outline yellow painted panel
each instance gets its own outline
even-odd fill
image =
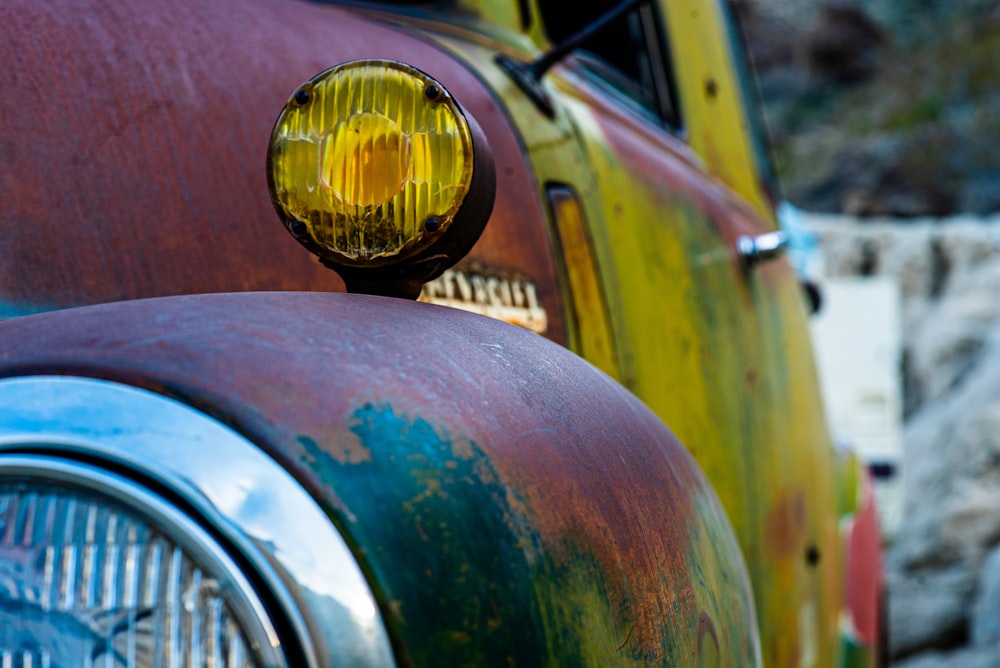
[[[674,54],[675,75],[689,143],[705,161],[711,173],[734,189],[766,219],[773,219],[773,212],[762,190],[761,175],[753,153],[753,140],[749,133],[747,101],[743,97],[727,29],[726,17],[718,0],[658,0],[660,10],[666,19],[671,50]]]
[[[622,363],[622,380],[679,435],[712,481],[736,530],[754,582],[766,665],[821,665],[836,654],[840,582],[830,456],[797,282],[787,265],[779,263],[746,274],[734,252],[735,231],[762,232],[768,227],[763,219],[750,217],[747,206],[704,180],[696,163],[686,160],[670,139],[595,108],[596,100],[567,75],[560,86],[597,176],[593,235],[603,275],[614,276],[615,286],[608,289]],[[809,563],[809,553],[821,555],[817,563]]]

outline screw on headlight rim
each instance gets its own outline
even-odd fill
[[[429,83],[424,90],[424,95],[430,102],[435,103],[440,101],[443,97],[442,89],[435,84]]]

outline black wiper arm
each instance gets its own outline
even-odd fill
[[[495,61],[524,91],[542,112],[551,118],[554,114],[553,108],[540,84],[541,79],[549,69],[588,40],[602,32],[606,27],[623,15],[650,0],[624,0],[583,28],[542,54],[536,60],[526,63],[521,63],[504,54],[497,54]]]

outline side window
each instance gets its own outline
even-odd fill
[[[645,2],[621,16],[584,42],[575,53],[580,62],[597,77],[647,112],[652,114],[672,128],[680,130],[681,126],[669,53],[662,39],[661,22],[651,2]],[[554,0],[541,0],[539,4],[546,33],[554,45],[571,37],[620,4],[614,0],[584,0],[573,5],[570,11],[564,3]]]

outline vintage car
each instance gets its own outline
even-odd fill
[[[781,253],[786,239],[775,218],[776,190],[745,77],[739,36],[723,0],[588,1],[570,6],[548,0],[465,0],[311,4],[294,0],[9,2],[0,13],[3,94],[0,100],[0,220],[0,666],[816,666],[873,665],[878,651],[881,582],[877,531],[869,492],[857,460],[832,449],[817,388],[801,286]]]

